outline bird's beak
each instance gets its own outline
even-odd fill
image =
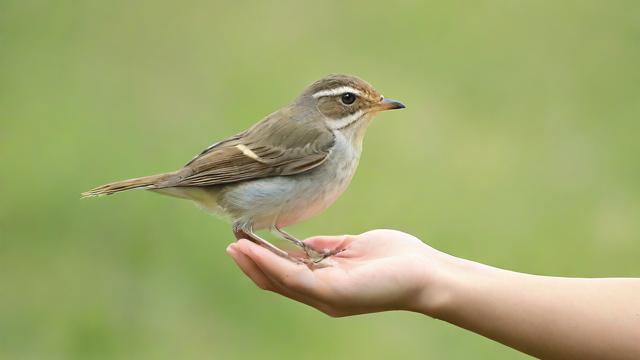
[[[379,104],[379,110],[381,111],[398,109],[402,109],[406,107],[402,102],[392,99],[384,98]]]

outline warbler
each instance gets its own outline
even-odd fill
[[[246,238],[267,248],[279,255],[297,262],[313,263],[335,254],[336,250],[315,249],[286,232],[284,228],[315,216],[329,207],[347,188],[356,170],[361,154],[365,132],[372,119],[381,111],[406,108],[401,102],[385,98],[368,83],[356,76],[331,74],[309,85],[292,103],[269,115],[245,131],[211,145],[177,171],[109,183],[83,193],[83,197],[108,195],[131,189],[143,189],[192,201],[207,211],[224,216],[231,220],[233,232],[237,239]],[[256,231],[267,229],[304,250],[308,258],[295,258],[257,235]]]

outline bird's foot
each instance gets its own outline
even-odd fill
[[[341,248],[343,249],[332,249],[334,250],[325,249],[319,250],[314,248],[307,244],[303,243],[304,244],[303,249],[308,258],[309,261],[314,264],[317,264],[329,257],[333,256],[342,252],[347,249]]]

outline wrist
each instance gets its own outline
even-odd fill
[[[429,254],[426,260],[431,264],[425,268],[428,273],[423,275],[419,290],[418,302],[415,310],[428,316],[444,320],[453,315],[463,306],[472,306],[469,295],[470,289],[476,288],[483,283],[487,283],[499,276],[504,271],[490,266],[457,257],[439,251],[435,254]]]

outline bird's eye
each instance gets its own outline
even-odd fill
[[[342,103],[346,105],[349,105],[354,103],[356,99],[356,95],[350,92],[349,92],[342,94],[341,99]]]

